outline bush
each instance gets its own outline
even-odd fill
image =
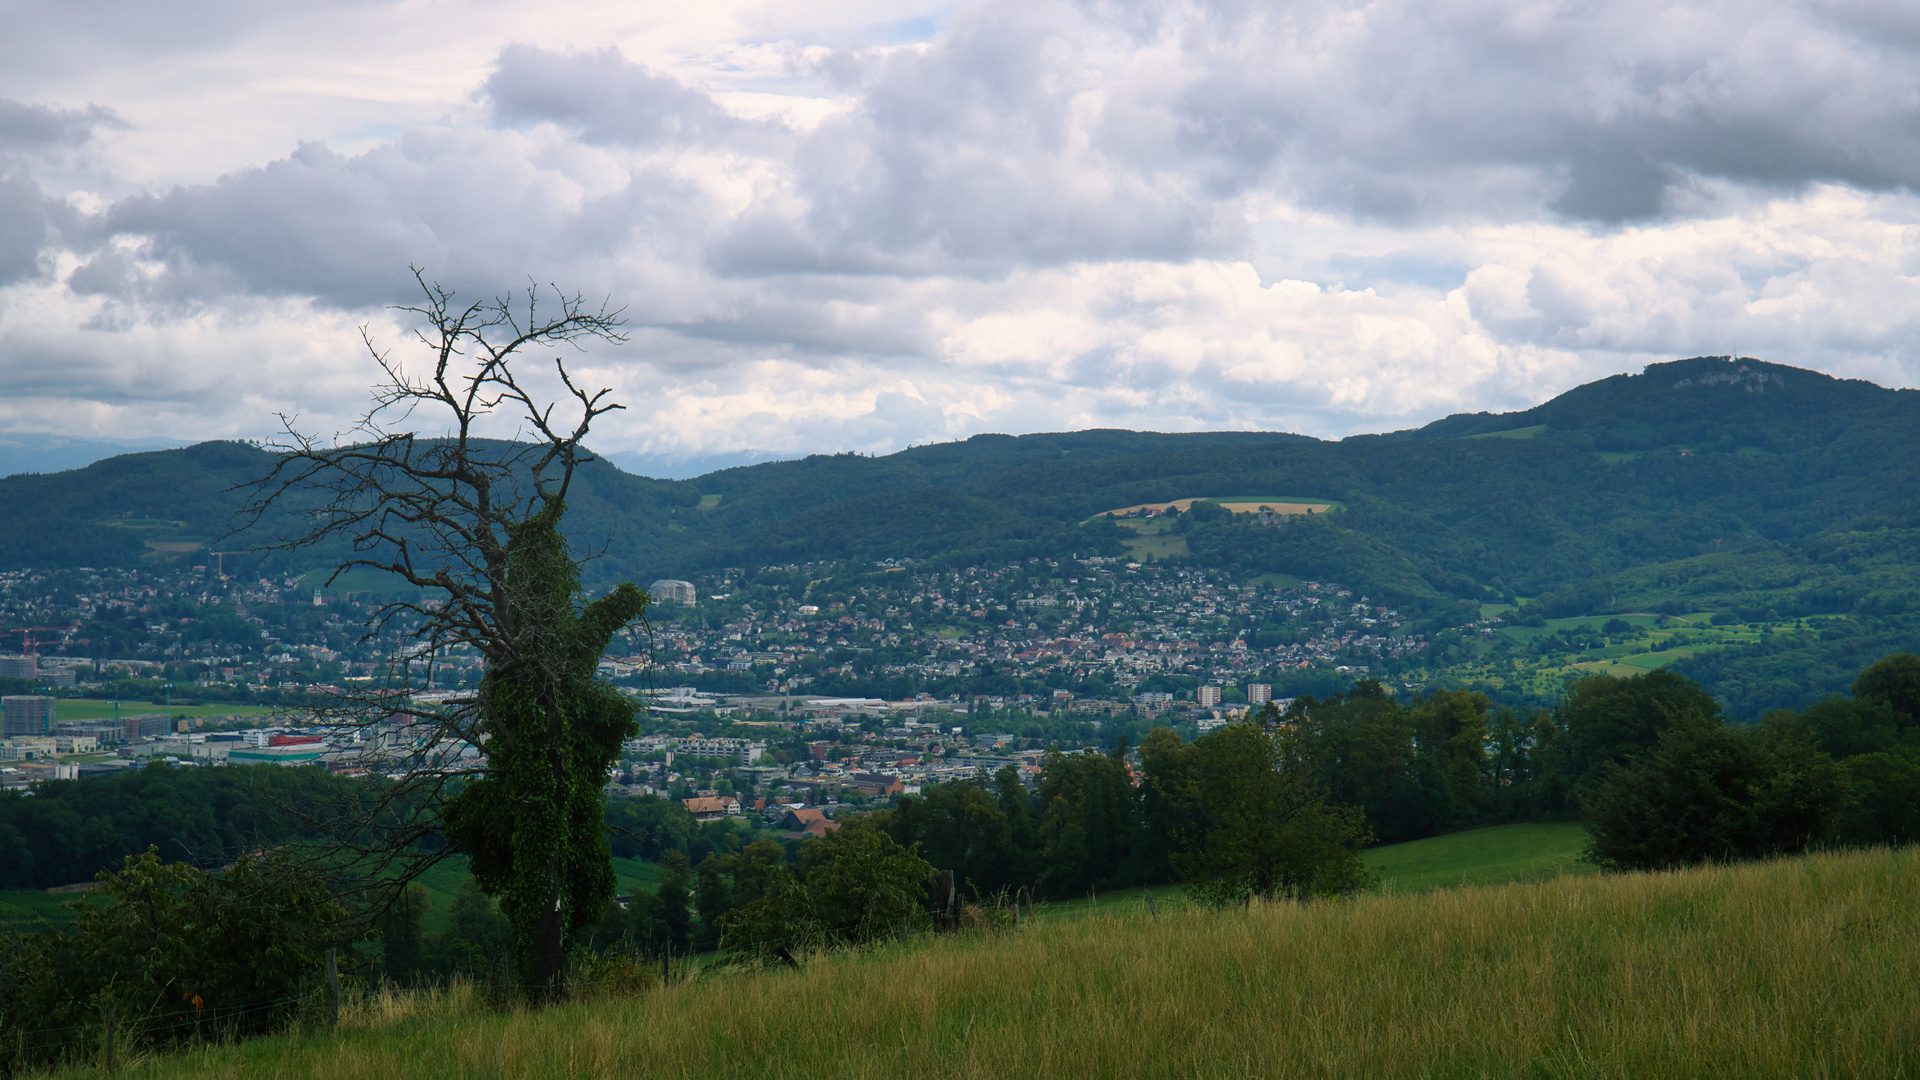
[[[1586,859],[1613,870],[1657,870],[1715,861],[1757,858],[1803,851],[1811,844],[1832,837],[1848,793],[1844,775],[1825,753],[1806,742],[1766,729],[1735,731],[1709,716],[1693,712],[1661,731],[1655,748],[1624,765],[1610,764],[1583,801],[1591,840]]]
[[[122,1046],[141,1046],[262,1033],[297,1015],[303,1003],[296,994],[304,979],[318,991],[325,949],[346,944],[346,911],[316,874],[279,857],[243,857],[221,874],[208,873],[180,863],[163,863],[152,851],[125,859],[121,872],[100,874],[101,887],[82,905],[75,925],[0,938],[0,1016],[10,1037],[0,1040],[0,1074],[88,1059],[97,1050],[108,1005],[112,1004]]]
[[[1851,758],[1842,763],[1848,779],[1852,800],[1840,817],[1838,831],[1839,839],[1848,844],[1866,845],[1910,843],[1920,839],[1920,747],[1902,746],[1886,752],[1869,753]]]
[[[934,875],[934,868],[870,822],[855,820],[823,838],[807,840],[800,849],[804,880],[784,865],[770,865],[757,898],[730,910],[718,920],[722,946],[761,962],[791,961],[795,953],[877,943],[931,925],[924,904],[926,882]]]

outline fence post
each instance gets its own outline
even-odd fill
[[[1157,921],[1157,909],[1150,887],[1144,890],[1145,899],[1151,915],[1154,920]]]
[[[341,992],[335,948],[329,948],[326,953],[325,961],[326,973],[330,989],[331,1003],[331,1025],[337,1025],[341,1007]]]
[[[109,999],[106,1006],[106,1071],[110,1073],[115,1070],[115,1003]]]

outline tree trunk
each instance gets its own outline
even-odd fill
[[[568,918],[564,902],[568,809],[569,780],[563,716],[557,701],[548,703],[548,757],[552,774],[552,804],[545,810],[551,817],[553,831],[545,866],[548,884],[545,902],[528,949],[528,965],[532,992],[543,1000],[556,1001],[565,997],[565,949]]]

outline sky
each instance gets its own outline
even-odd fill
[[[624,309],[626,340],[563,354],[571,373],[628,406],[599,420],[590,443],[619,462],[659,476],[815,451],[879,453],[986,432],[1260,429],[1333,437],[1414,426],[1454,412],[1521,409],[1581,383],[1667,359],[1734,353],[1902,387],[1920,385],[1920,4],[1866,0],[1783,2],[1294,2],[706,0],[699,4],[592,0],[171,0],[0,0],[0,444],[53,435],[76,445],[271,437],[282,421],[324,438],[351,432],[379,373],[368,344],[418,371],[413,266],[466,301],[552,286]]]

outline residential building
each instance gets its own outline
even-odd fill
[[[167,714],[144,714],[121,718],[123,741],[131,742],[142,739],[148,739],[169,733],[172,729]]]
[[[1270,684],[1262,683],[1249,683],[1246,689],[1247,702],[1253,706],[1260,706],[1269,703],[1272,699],[1272,688]]]
[[[647,589],[656,603],[670,600],[689,605],[695,603],[696,597],[695,585],[687,581],[675,579],[660,579],[653,582]]]
[[[57,721],[53,727],[55,734],[74,736],[84,736],[93,738],[99,746],[114,745],[124,740],[124,730],[120,721],[112,718],[98,718],[94,719]]]
[[[702,822],[722,819],[738,811],[738,801],[731,797],[709,796],[700,796],[681,800],[686,808],[697,820]]]
[[[1210,708],[1216,706],[1222,701],[1222,687],[1215,685],[1206,685],[1198,687],[1197,694],[1197,702],[1201,708]]]
[[[47,696],[25,695],[10,695],[0,699],[0,735],[10,736],[23,735],[42,735],[51,733],[55,714],[55,699]]]
[[[827,818],[820,808],[790,808],[782,815],[776,827],[783,830],[783,837],[790,839],[800,839],[808,837],[820,838],[840,827],[839,823]]]

